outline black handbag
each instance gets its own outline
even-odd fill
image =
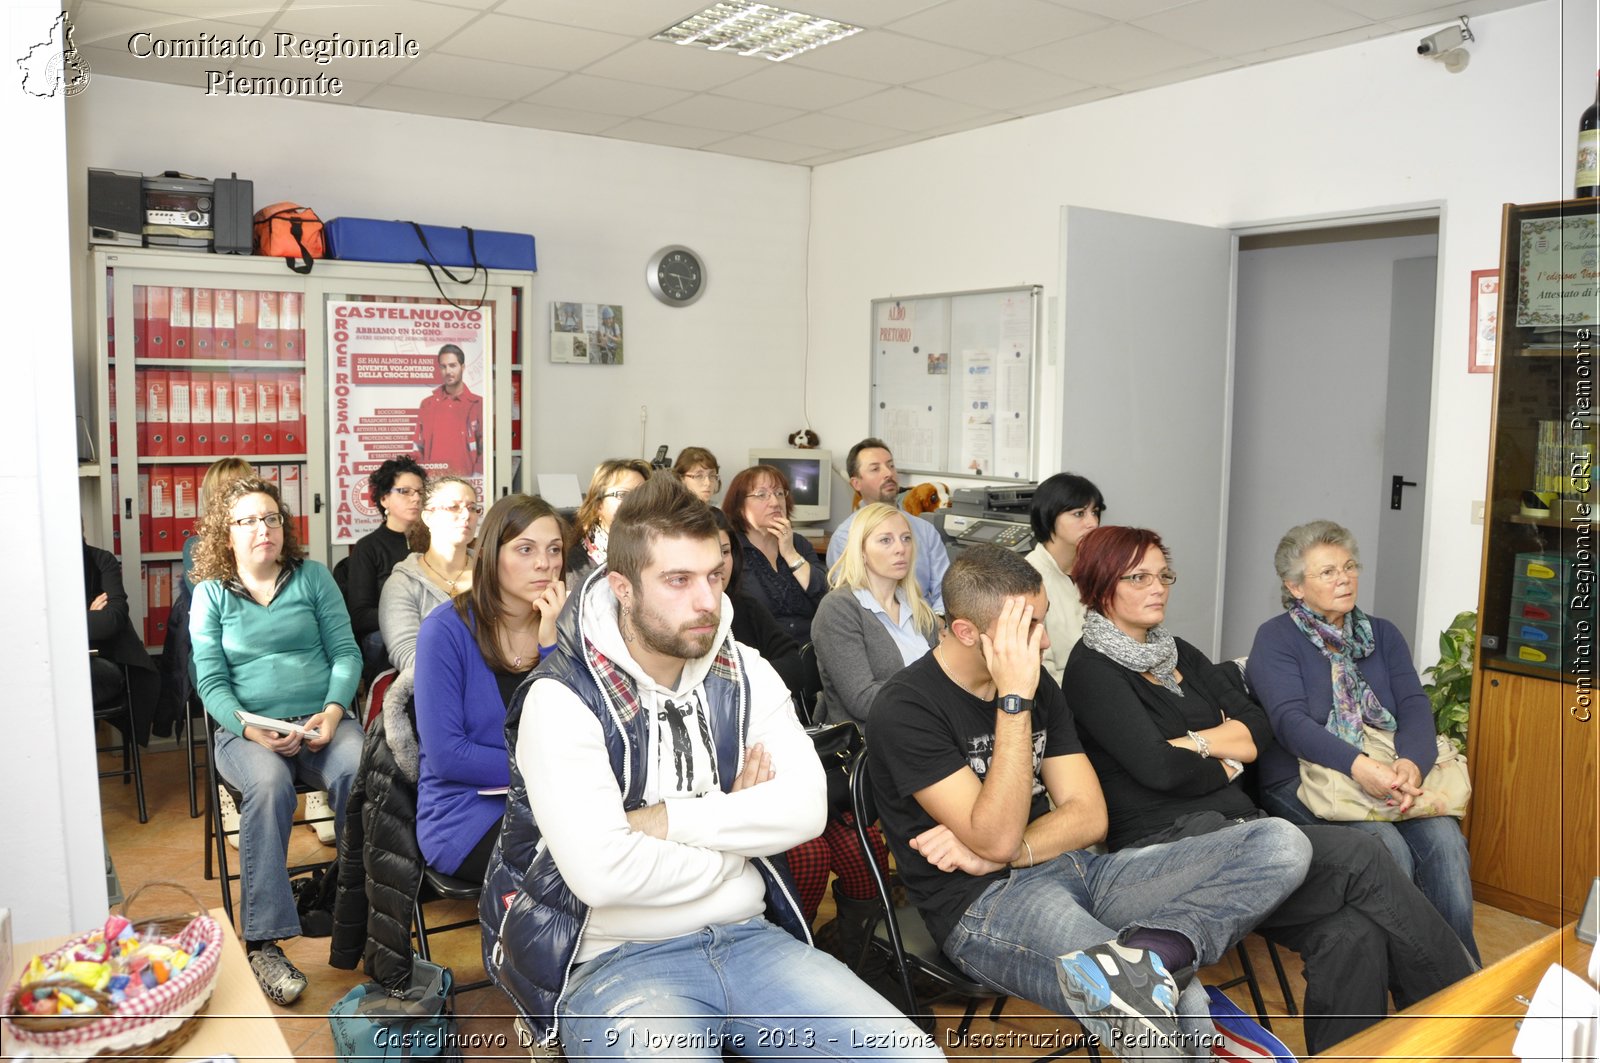
[[[845,722],[812,726],[805,729],[812,739],[827,780],[828,805],[831,815],[841,815],[850,811],[849,767],[864,745],[864,737],[855,722]]]

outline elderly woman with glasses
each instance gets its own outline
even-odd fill
[[[643,485],[653,473],[649,463],[639,459],[610,459],[600,463],[594,471],[585,497],[576,515],[576,540],[569,549],[566,561],[567,578],[566,585],[576,590],[594,569],[606,563],[609,529],[616,511],[627,494]]]
[[[719,464],[714,454],[702,447],[690,446],[680,452],[671,470],[694,495],[709,505],[721,485]]]
[[[1357,541],[1347,529],[1329,520],[1319,520],[1291,528],[1279,542],[1274,559],[1285,611],[1259,627],[1247,665],[1249,684],[1267,711],[1278,743],[1261,760],[1261,798],[1268,811],[1298,823],[1322,822],[1297,798],[1300,759],[1348,774],[1363,791],[1402,810],[1410,806],[1437,756],[1435,720],[1406,642],[1394,625],[1357,607],[1360,569]],[[1476,959],[1469,857],[1459,821],[1447,815],[1387,822],[1355,822],[1340,824],[1375,836],[1439,911]],[[1393,732],[1398,759],[1387,765],[1363,753],[1364,724]]]
[[[774,466],[756,465],[739,472],[728,486],[722,507],[740,540],[744,564],[744,592],[765,606],[795,641],[803,645],[810,641],[811,621],[827,589],[824,569],[812,544],[792,529],[793,497],[785,474]]]
[[[190,631],[198,694],[218,728],[214,753],[217,771],[240,794],[241,927],[251,966],[264,992],[278,1004],[290,1004],[302,994],[307,979],[284,955],[277,942],[302,932],[286,866],[290,832],[297,802],[296,778],[327,791],[340,830],[362,747],[361,729],[345,719],[359,680],[361,659],[344,601],[328,569],[305,558],[276,487],[252,476],[232,480],[209,500],[196,551]],[[244,723],[240,711],[283,722],[283,728]]]
[[[401,672],[415,661],[417,633],[425,616],[440,604],[472,587],[473,554],[471,548],[483,507],[472,484],[463,477],[448,475],[435,478],[427,484],[420,520],[410,530],[409,541],[416,551],[396,565],[384,587],[380,602],[380,628],[391,664]]]

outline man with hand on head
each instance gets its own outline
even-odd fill
[[[893,455],[882,440],[870,437],[855,444],[847,454],[846,469],[851,486],[861,497],[861,506],[876,502],[898,505],[900,487]],[[938,530],[931,522],[918,518],[907,518],[916,539],[915,570],[919,586],[924,598],[937,614],[944,612],[941,583],[951,562]],[[829,573],[844,552],[850,527],[855,517],[854,512],[839,525],[830,538],[826,559]]]
[[[733,640],[721,580],[723,559],[712,511],[665,471],[625,497],[610,527],[607,562],[589,577],[559,621],[557,646],[514,698],[507,720],[507,742],[514,752],[506,821],[480,899],[488,970],[540,1038],[559,1039],[569,1059],[638,1056],[719,1060],[724,1049],[742,1057],[939,1059],[931,1040],[833,958],[811,946],[781,854],[822,832],[827,790],[814,747],[798,723],[782,680],[758,654]]]
[[[995,546],[966,549],[951,565],[942,585],[950,637],[887,683],[866,723],[871,777],[883,828],[912,899],[947,956],[968,975],[997,989],[1080,1019],[1103,1048],[1123,1058],[1187,1056],[1209,1059],[1216,1040],[1205,993],[1192,976],[1196,968],[1214,962],[1302,881],[1311,847],[1291,824],[1270,820],[1238,824],[1206,837],[1107,855],[1088,850],[1105,836],[1108,812],[1095,774],[1080,746],[1071,714],[1056,682],[1042,671],[1047,600],[1039,574],[1020,556]]]

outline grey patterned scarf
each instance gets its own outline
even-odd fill
[[[1137,642],[1096,611],[1090,608],[1086,612],[1082,636],[1084,642],[1116,663],[1138,673],[1151,673],[1164,688],[1181,697],[1183,692],[1176,678],[1177,650],[1174,637],[1160,624],[1147,631],[1146,642]]]

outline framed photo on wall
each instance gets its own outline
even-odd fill
[[[1493,373],[1496,353],[1499,299],[1499,271],[1494,269],[1472,271],[1471,314],[1468,354],[1468,373]]]

